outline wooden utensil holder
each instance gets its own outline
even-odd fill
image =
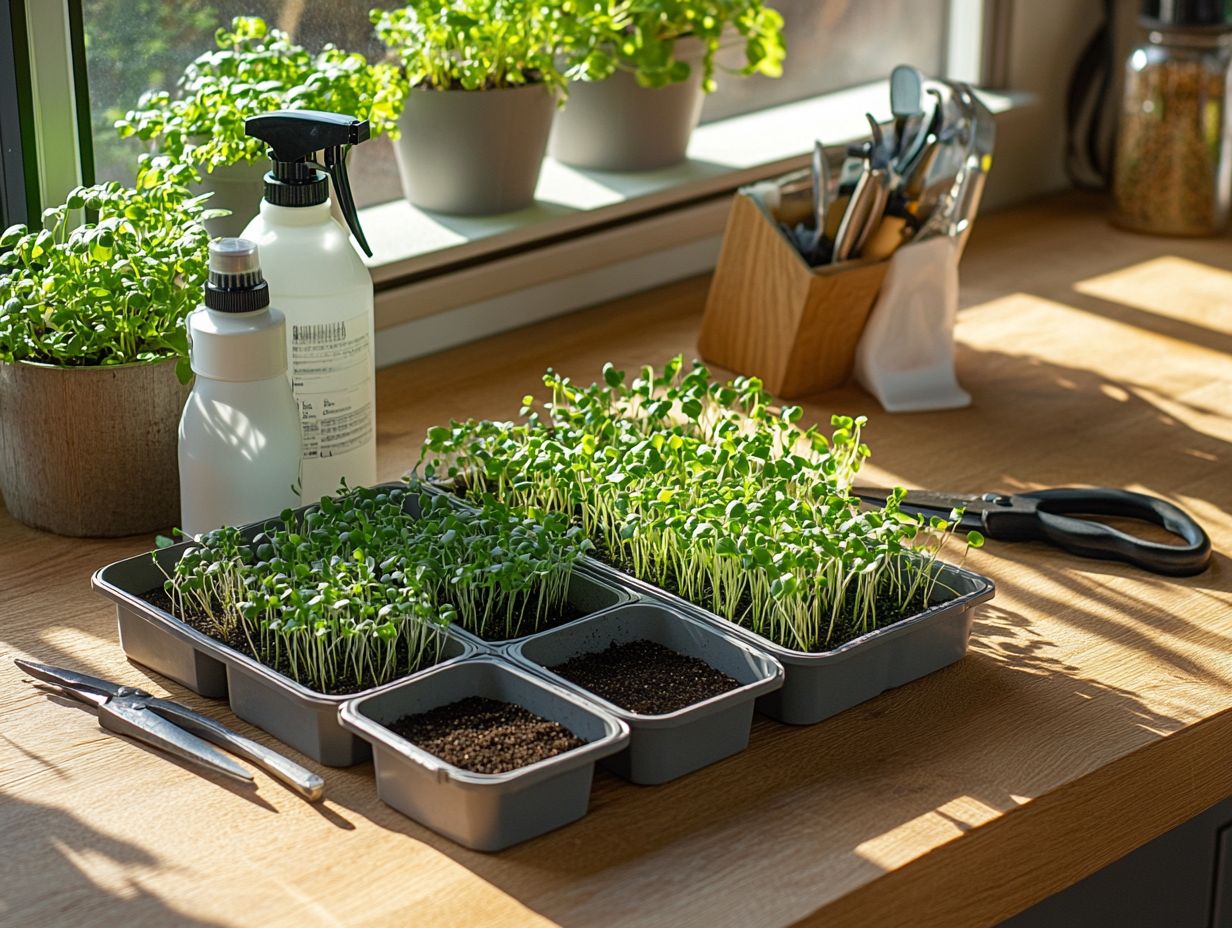
[[[768,390],[780,397],[792,398],[840,386],[850,378],[856,348],[869,314],[876,301],[889,261],[855,261],[812,269],[786,239],[761,205],[746,193],[738,192],[734,197],[717,266],[712,280],[698,343],[699,352],[705,360],[741,374],[760,377]]]

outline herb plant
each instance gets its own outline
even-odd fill
[[[588,80],[603,80],[617,70],[631,71],[643,87],[659,87],[688,80],[692,72],[690,64],[677,56],[677,41],[690,36],[702,43],[702,87],[708,93],[715,89],[715,58],[726,30],[730,29],[744,39],[745,63],[739,73],[747,75],[757,73],[770,77],[781,77],[786,51],[782,33],[784,23],[781,15],[762,0],[600,0],[598,13],[589,21],[590,40],[574,42],[576,53],[574,67],[577,77]]]
[[[592,17],[581,0],[414,0],[401,8],[371,11],[377,35],[401,65],[410,88],[481,91],[541,82],[556,91],[563,91],[566,78],[560,58],[575,42],[589,40],[594,34],[588,25]]]
[[[515,513],[496,500],[483,500],[478,508],[464,510],[442,496],[409,488],[351,488],[298,514],[288,510],[248,541],[236,528],[225,528],[197,537],[173,567],[165,585],[175,615],[202,621],[207,632],[224,641],[242,642],[255,658],[322,693],[379,685],[437,662],[443,640],[441,630],[453,620],[482,637],[515,637],[562,610],[573,566],[589,544],[562,516],[537,517]],[[407,515],[408,503],[419,515]]]
[[[860,438],[866,419],[835,416],[831,435],[799,428],[800,406],[777,407],[755,377],[715,382],[701,363],[686,371],[678,356],[659,375],[647,367],[629,384],[625,373],[606,365],[603,382],[583,388],[550,371],[544,378],[553,398],[541,412],[526,396],[521,424],[473,420],[429,429],[419,468],[427,479],[454,481],[467,495],[495,496],[513,505],[568,514],[595,542],[601,556],[641,578],[671,590],[788,648],[821,651],[929,605],[936,598],[937,561],[951,533],[947,520],[925,520],[900,511],[904,491],[896,490],[881,509],[864,509],[850,493],[853,479],[870,451]],[[974,533],[968,543],[983,543]]]
[[[184,318],[198,304],[207,273],[206,245],[209,237],[200,222],[216,214],[205,209],[205,197],[192,197],[186,185],[192,174],[191,168],[144,157],[133,189],[114,183],[73,189],[63,204],[43,211],[43,229],[33,231],[22,225],[10,227],[0,238],[0,360],[37,362],[63,366],[106,366],[178,358],[181,381],[190,379]],[[85,209],[91,220],[76,227],[73,213]]]
[[[137,107],[115,123],[120,136],[154,143],[163,153],[208,172],[224,166],[263,159],[267,149],[262,141],[245,136],[244,121],[249,116],[281,109],[312,109],[340,112],[369,120],[373,136],[387,133],[396,138],[396,119],[401,107],[403,87],[396,68],[388,64],[370,64],[363,56],[328,45],[315,56],[257,17],[235,17],[229,29],[219,29],[216,36],[217,49],[200,55],[183,72],[174,95],[165,91],[149,91],[141,97]]]

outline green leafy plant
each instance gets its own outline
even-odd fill
[[[821,651],[928,606],[938,596],[937,561],[952,533],[950,521],[910,516],[899,509],[905,491],[895,490],[880,509],[863,508],[849,489],[869,450],[861,438],[865,419],[834,416],[831,435],[797,427],[801,407],[777,405],[755,377],[716,382],[698,362],[687,372],[678,356],[660,374],[647,367],[630,383],[624,372],[606,365],[602,382],[583,389],[551,371],[544,377],[553,399],[541,411],[525,396],[521,423],[474,420],[429,429],[418,469],[426,479],[448,481],[467,496],[495,497],[512,505],[568,514],[596,544],[600,556],[645,580],[671,590],[782,645],[804,651]]]
[[[388,133],[395,138],[404,87],[396,68],[388,64],[371,64],[360,54],[347,52],[330,45],[315,56],[292,42],[284,32],[270,28],[259,17],[236,17],[228,29],[219,29],[216,36],[217,49],[202,54],[186,68],[173,95],[165,91],[146,92],[136,108],[115,123],[119,136],[154,143],[161,152],[208,172],[224,166],[261,160],[266,153],[264,142],[245,136],[244,121],[249,116],[281,109],[312,109],[340,112],[368,119],[373,136]]]
[[[198,303],[207,273],[207,234],[201,222],[216,213],[205,209],[206,196],[192,197],[186,185],[193,173],[190,167],[144,157],[133,189],[114,183],[73,189],[63,204],[44,211],[42,230],[13,225],[0,239],[0,360],[37,362],[63,366],[105,366],[179,358],[178,374],[185,383],[190,377],[184,319]],[[76,226],[75,213],[84,209],[91,220]]]
[[[715,58],[727,29],[738,35],[744,40],[745,63],[738,73],[780,77],[786,53],[782,16],[762,0],[599,0],[595,15],[588,20],[589,38],[574,41],[573,69],[575,76],[588,80],[603,80],[619,69],[633,73],[643,87],[660,87],[690,79],[693,66],[677,54],[680,39],[696,39],[702,46],[700,62],[703,89],[708,93],[715,89]]]
[[[490,495],[480,497],[476,511],[461,510],[444,496],[423,494],[419,497],[420,517],[415,526],[417,544],[398,556],[400,562],[413,563],[421,578],[429,583],[439,601],[449,599],[457,609],[459,625],[487,640],[509,639],[536,630],[564,610],[574,563],[593,545],[563,513],[517,512]]]
[[[298,514],[288,510],[249,540],[237,528],[225,528],[197,537],[170,571],[165,585],[175,616],[196,621],[219,640],[241,644],[258,660],[317,690],[329,693],[381,684],[437,662],[442,644],[441,630],[453,621],[484,638],[511,638],[563,613],[573,566],[590,544],[564,516],[537,516],[516,512],[491,498],[468,510],[446,497],[412,488],[347,488]]]
[[[582,0],[418,0],[392,10],[373,10],[371,16],[378,36],[400,63],[409,87],[440,90],[460,89],[475,91],[510,87],[540,82],[561,93],[567,77],[561,67],[561,58],[577,41],[590,41],[592,12]]]

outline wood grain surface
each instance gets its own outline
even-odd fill
[[[971,654],[959,664],[808,729],[758,719],[747,752],[663,787],[636,787],[600,773],[585,820],[498,855],[462,851],[377,802],[370,767],[327,772],[329,799],[310,807],[260,773],[255,790],[226,785],[98,728],[90,713],[41,694],[22,681],[10,658],[26,656],[164,692],[270,744],[229,712],[127,664],[118,648],[112,611],[87,585],[96,567],[149,547],[150,538],[81,542],[47,536],[0,516],[0,918],[4,925],[98,925],[733,926],[959,926],[996,924],[1232,793],[1232,282],[1232,251],[1226,241],[1174,241],[1118,233],[1087,201],[1056,200],[982,219],[964,261],[958,359],[960,380],[975,398],[969,410],[891,417],[854,385],[815,397],[806,407],[810,421],[838,411],[871,415],[869,480],[970,491],[1082,484],[1126,487],[1167,497],[1205,523],[1218,553],[1207,574],[1169,580],[1110,563],[1077,560],[1041,545],[990,543],[967,563],[998,582],[997,598],[977,613]],[[708,281],[697,279],[384,371],[378,378],[380,477],[394,478],[413,463],[424,427],[454,416],[512,416],[546,365],[590,382],[606,359],[630,367],[693,352]]]

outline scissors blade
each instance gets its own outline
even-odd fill
[[[128,694],[135,695],[148,695],[142,690],[122,686],[100,678],[69,670],[22,659],[16,659],[15,664],[27,674],[37,680],[73,694],[91,694],[112,697]],[[96,700],[84,700],[92,703]]]
[[[121,696],[105,702],[98,710],[99,723],[105,729],[144,742],[182,759],[204,766],[217,772],[245,782],[251,782],[253,777],[250,771],[200,738],[182,729],[153,711],[146,708],[142,696]]]
[[[983,526],[982,513],[990,503],[980,494],[947,493],[923,490],[909,490],[901,502],[898,509],[910,515],[937,516],[948,520],[951,512],[956,509],[963,509],[963,514],[956,527],[963,530],[981,530]],[[875,488],[857,487],[850,490],[851,495],[873,505],[884,506],[893,490],[885,488]]]

